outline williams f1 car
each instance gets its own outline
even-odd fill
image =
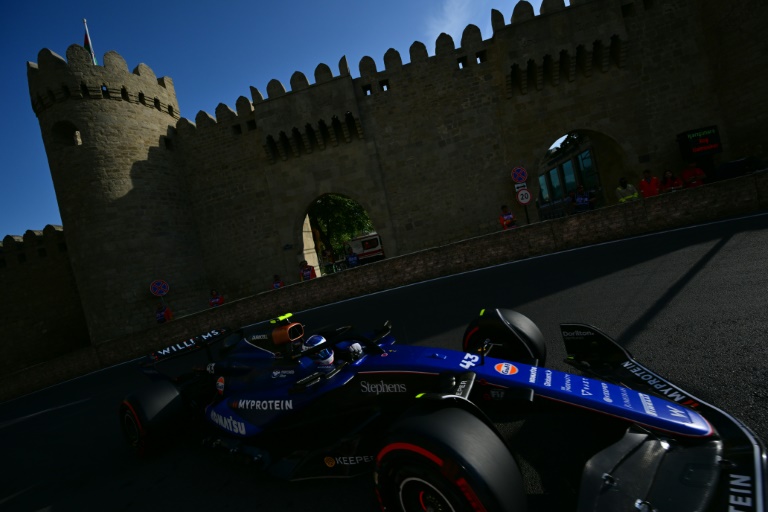
[[[350,326],[323,329],[311,335],[290,315],[235,330],[219,329],[155,352],[140,363],[151,382],[125,399],[120,406],[120,422],[131,449],[146,457],[176,435],[198,424],[203,441],[258,465],[268,472],[288,479],[348,476],[372,472],[382,510],[520,511],[531,510],[583,511],[734,512],[766,510],[766,447],[739,421],[681,389],[636,361],[628,352],[593,325],[563,323],[560,327],[572,373],[546,368],[546,343],[538,327],[528,318],[511,310],[485,310],[465,328],[462,351],[396,344],[389,323],[369,332],[358,332]]]

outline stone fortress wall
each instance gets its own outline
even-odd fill
[[[235,102],[235,110],[221,103],[213,116],[201,111],[193,121],[181,117],[173,82],[140,63],[132,73],[119,53],[107,52],[100,67],[90,64],[88,52],[75,44],[67,50],[67,61],[47,49],[28,68],[32,107],[39,120],[67,238],[68,255],[91,342],[97,344],[153,327],[156,298],[147,292],[150,281],[163,277],[172,285],[167,299],[178,316],[204,309],[208,290],[214,288],[235,299],[264,290],[275,272],[295,283],[297,261],[303,257],[302,227],[308,206],[325,192],[349,196],[367,209],[391,256],[411,253],[494,232],[499,204],[510,203],[520,219],[538,220],[535,208],[516,205],[509,170],[521,164],[533,174],[528,184],[535,198],[538,192],[537,173],[553,140],[577,129],[592,139],[608,205],[615,202],[612,190],[620,175],[637,182],[643,169],[683,166],[674,136],[689,129],[717,124],[725,150],[723,161],[749,155],[766,156],[766,67],[756,65],[768,49],[758,30],[768,17],[765,2],[747,0],[732,8],[711,0],[570,0],[544,0],[538,17],[526,1],[516,3],[509,24],[502,13],[492,10],[492,35],[468,25],[458,45],[445,33],[437,39],[433,57],[421,41],[410,46],[407,64],[396,50],[386,52],[382,71],[369,56],[359,62],[359,78],[352,78],[346,59],[340,60],[337,75],[324,63],[316,67],[313,84],[299,71],[292,76],[289,91],[275,79],[268,84],[265,97],[256,87]]]

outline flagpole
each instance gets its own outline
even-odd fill
[[[90,53],[91,53],[92,60],[94,65],[97,65],[97,61],[95,55],[91,38],[88,29],[87,22],[85,18],[83,18],[84,27],[85,27],[86,36],[88,40]]]

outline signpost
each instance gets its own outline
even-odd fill
[[[163,297],[167,294],[169,290],[169,286],[167,282],[163,280],[154,280],[150,285],[150,292],[154,295],[159,297]]]
[[[515,183],[523,183],[527,180],[528,174],[525,168],[518,166],[513,169],[511,173],[512,178]]]
[[[524,206],[526,217],[526,222],[530,224],[527,208],[527,206],[531,200],[531,195],[527,188],[527,184],[526,183],[528,176],[527,170],[521,166],[515,166],[511,172],[512,179],[515,183],[516,194],[518,202]]]

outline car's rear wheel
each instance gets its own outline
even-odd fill
[[[469,412],[455,408],[445,408],[410,416],[395,426],[376,459],[376,487],[383,509],[389,512],[433,511],[472,512],[482,510],[489,512],[520,512],[525,510],[525,495],[519,469],[508,449],[499,437],[482,421]]]
[[[175,385],[166,381],[159,381],[129,396],[122,401],[119,408],[119,419],[122,432],[130,450],[140,457],[148,456],[155,452],[165,441],[171,438],[171,433],[180,429],[180,423],[185,417],[185,408],[180,394]]]
[[[140,417],[135,403],[131,403],[131,400],[127,399],[122,402],[120,408],[120,419],[123,434],[130,450],[138,456],[143,457],[147,455],[149,444],[149,440],[148,433],[145,426],[146,420]]]

